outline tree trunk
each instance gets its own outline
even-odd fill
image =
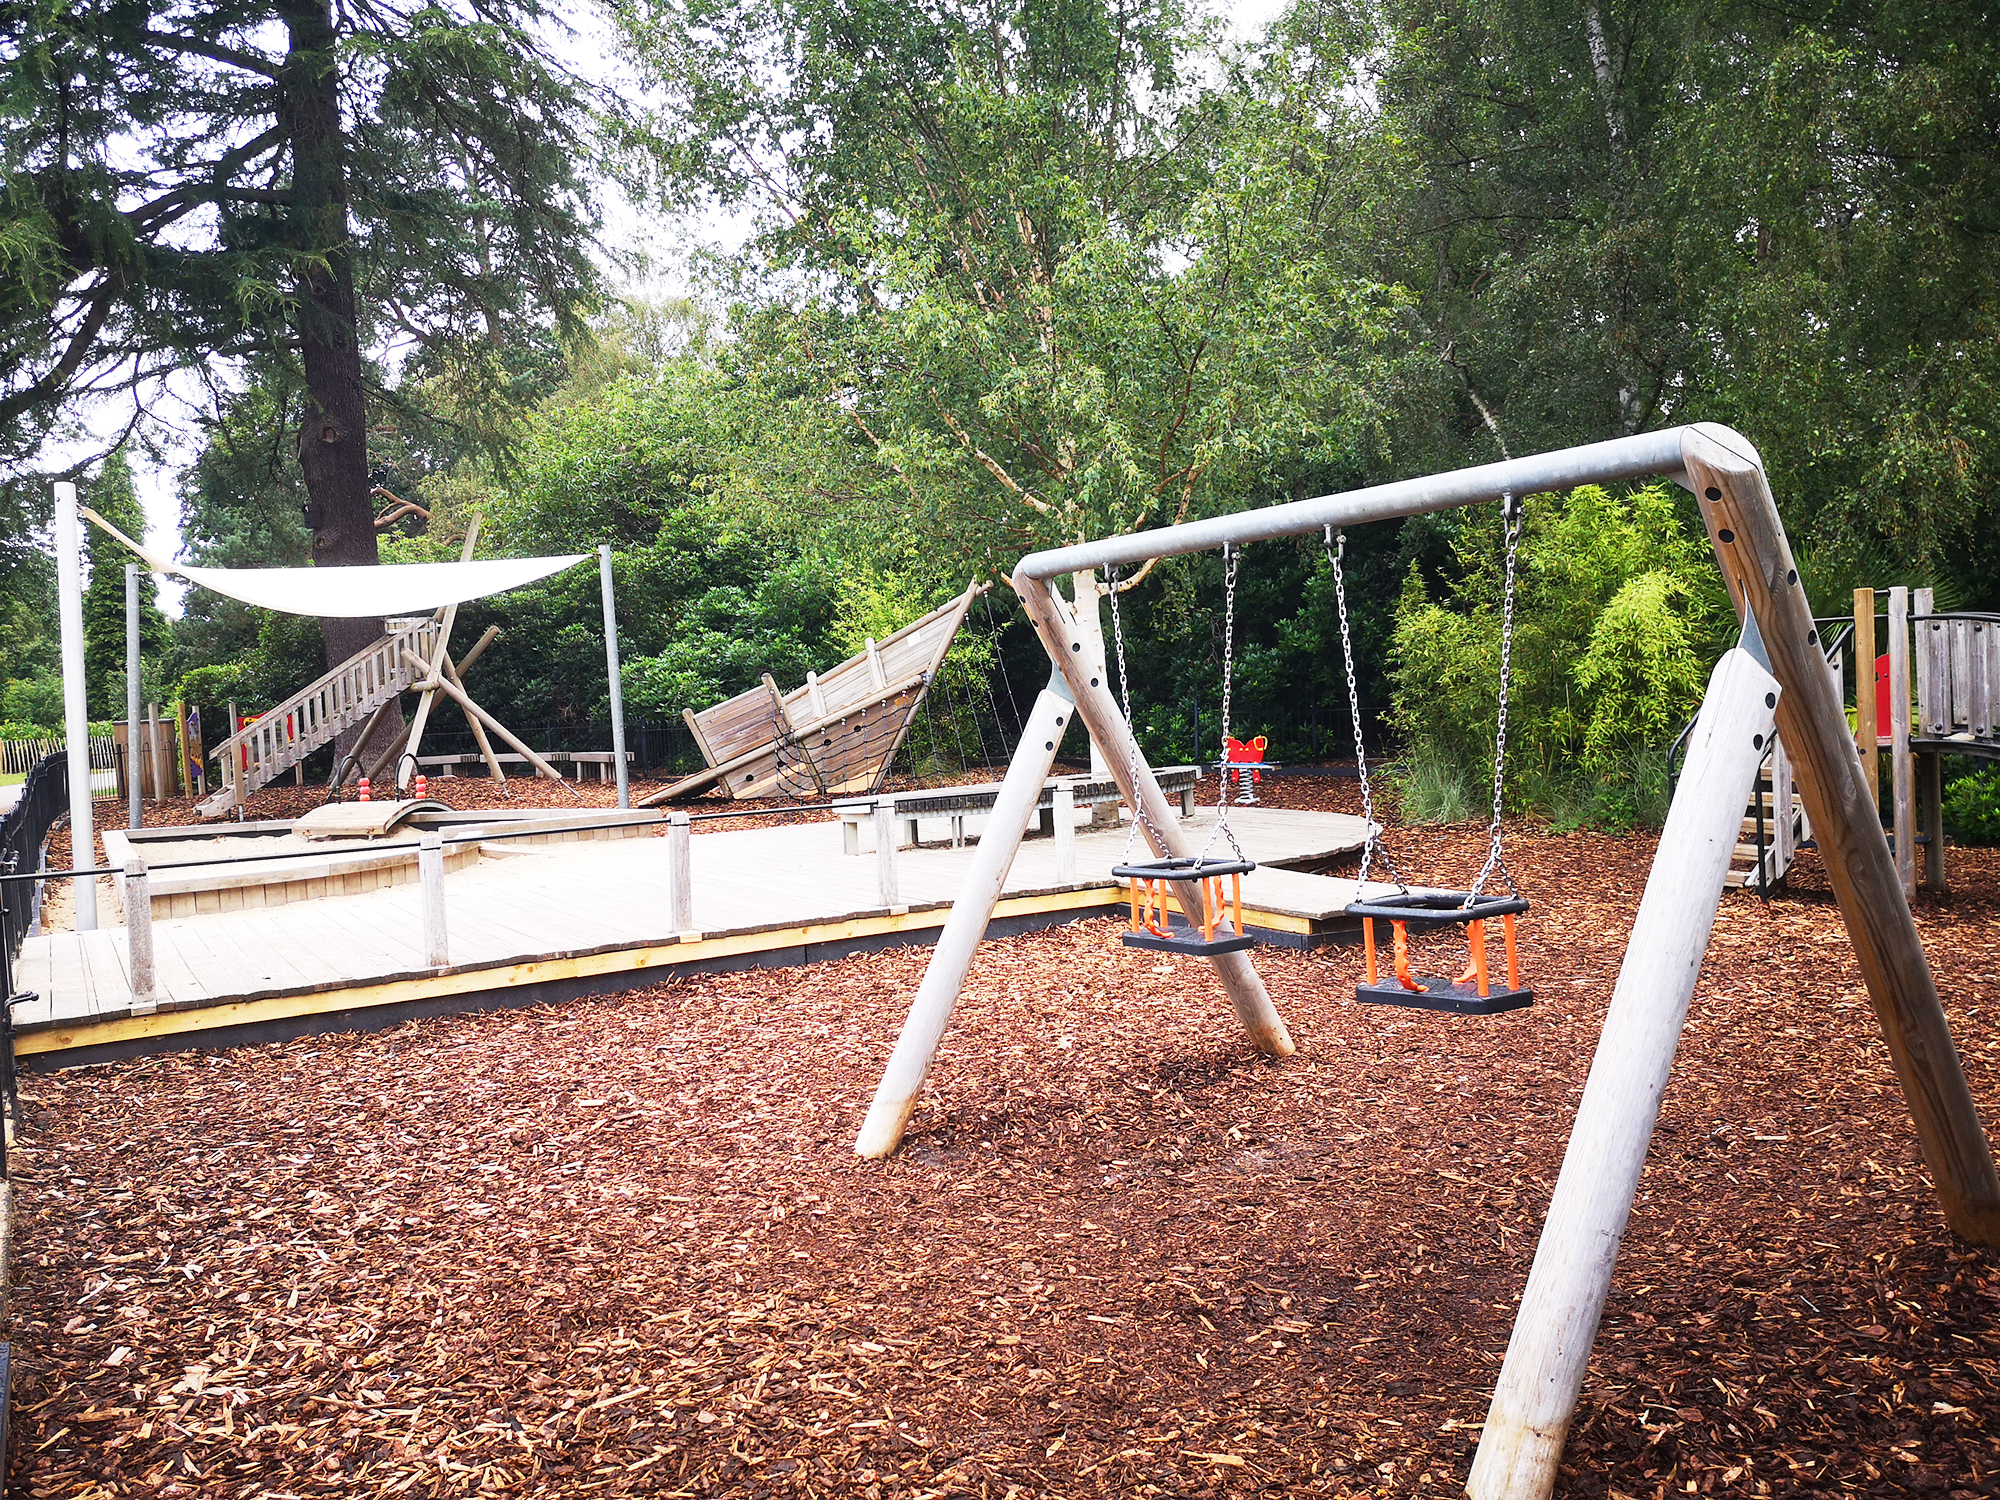
[[[367,463],[365,395],[359,341],[336,52],[337,34],[328,0],[283,0],[278,11],[289,33],[279,108],[292,144],[292,213],[296,243],[304,258],[298,276],[297,334],[306,392],[297,450],[309,498],[306,519],[313,536],[312,554],[316,567],[378,565],[379,557]],[[380,619],[322,618],[321,623],[329,669],[368,646],[381,635]],[[400,707],[391,705],[367,747],[356,747],[362,726],[350,727],[337,741],[338,756],[360,749],[362,759],[391,743],[404,727]]]

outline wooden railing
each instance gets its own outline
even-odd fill
[[[381,639],[216,745],[209,753],[218,763],[219,790],[200,805],[208,816],[227,811],[347,728],[362,721],[383,702],[413,685],[402,655],[405,650],[426,661],[435,648],[438,626],[428,619],[416,627]]]
[[[1918,590],[1915,599],[1917,610],[1910,618],[1915,631],[1915,684],[1918,708],[1915,738],[1930,741],[1964,741],[1975,747],[1992,747],[2000,737],[2000,614],[1977,612],[1930,613],[1929,590]]]

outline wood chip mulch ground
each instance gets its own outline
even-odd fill
[[[33,1496],[660,1495],[943,1497],[1455,1494],[1462,1485],[1651,853],[1651,840],[1518,829],[1510,858],[1536,909],[1525,925],[1534,1009],[1481,1022],[1356,1007],[1352,950],[1257,955],[1301,1050],[1278,1064],[1250,1051],[1202,965],[1124,950],[1104,919],[986,945],[899,1157],[863,1164],[850,1144],[926,957],[922,949],[691,980],[557,1008],[451,1018],[216,1055],[184,1054],[27,1079],[17,1193],[14,1493]],[[1788,898],[1727,897],[1665,1104],[1561,1476],[1565,1495],[2000,1493],[2000,1256],[1955,1242],[1942,1223],[1836,912],[1809,855]],[[1952,850],[1950,895],[1921,899],[1918,913],[1980,1109],[2000,1128],[2000,852]],[[1399,833],[1399,859],[1412,878],[1463,879],[1478,862],[1482,829]],[[1351,808],[1352,783],[1275,781],[1266,799]]]

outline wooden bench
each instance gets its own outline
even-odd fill
[[[844,853],[859,856],[861,823],[872,820],[878,803],[885,801],[892,805],[899,827],[899,847],[919,845],[919,819],[943,817],[949,820],[952,847],[964,846],[966,816],[993,808],[1000,789],[999,782],[961,787],[912,790],[875,797],[838,800],[832,805],[841,818]],[[1052,778],[1044,785],[1038,801],[1040,834],[1054,834],[1054,792],[1060,787],[1068,787],[1078,808],[1122,801],[1116,781],[1109,779],[1094,781],[1084,775]],[[1182,817],[1193,816],[1195,790],[1201,778],[1201,770],[1190,765],[1158,769],[1155,774],[1163,792],[1180,800]]]
[[[580,782],[584,779],[583,768],[588,765],[595,769],[594,779],[601,782],[613,779],[614,751],[552,751],[545,754],[544,758],[554,764],[570,763],[576,766],[576,779]],[[419,768],[438,768],[439,779],[456,779],[458,766],[465,765],[485,766],[485,758],[476,752],[459,754],[421,756],[416,759]],[[504,766],[529,765],[525,756],[511,752],[497,754],[494,758]],[[624,755],[628,765],[634,761],[636,752],[628,751]]]

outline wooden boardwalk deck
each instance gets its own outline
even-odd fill
[[[844,855],[837,821],[703,834],[692,841],[695,934],[668,931],[666,843],[655,837],[557,844],[484,859],[445,876],[450,967],[434,971],[423,964],[420,888],[412,884],[279,906],[156,920],[154,928],[159,1010],[133,1015],[123,927],[31,937],[16,968],[16,984],[41,998],[15,1010],[18,1053],[41,1066],[145,1051],[386,1023],[405,1014],[548,999],[648,982],[664,969],[800,962],[891,942],[929,942],[941,926],[972,854],[971,846],[905,848],[899,855],[900,904],[879,905],[875,857]],[[1319,861],[1360,846],[1365,826],[1352,816],[1248,807],[1231,809],[1231,827],[1259,868],[1243,883],[1247,924],[1280,941],[1306,944],[1353,925],[1340,914],[1356,883],[1275,867]],[[994,924],[998,932],[1111,909],[1123,899],[1109,872],[1126,852],[1126,832],[1078,830],[1075,885],[1056,883],[1054,840],[1029,839],[1017,855]],[[1213,808],[1189,820],[1198,837],[1213,826]]]

